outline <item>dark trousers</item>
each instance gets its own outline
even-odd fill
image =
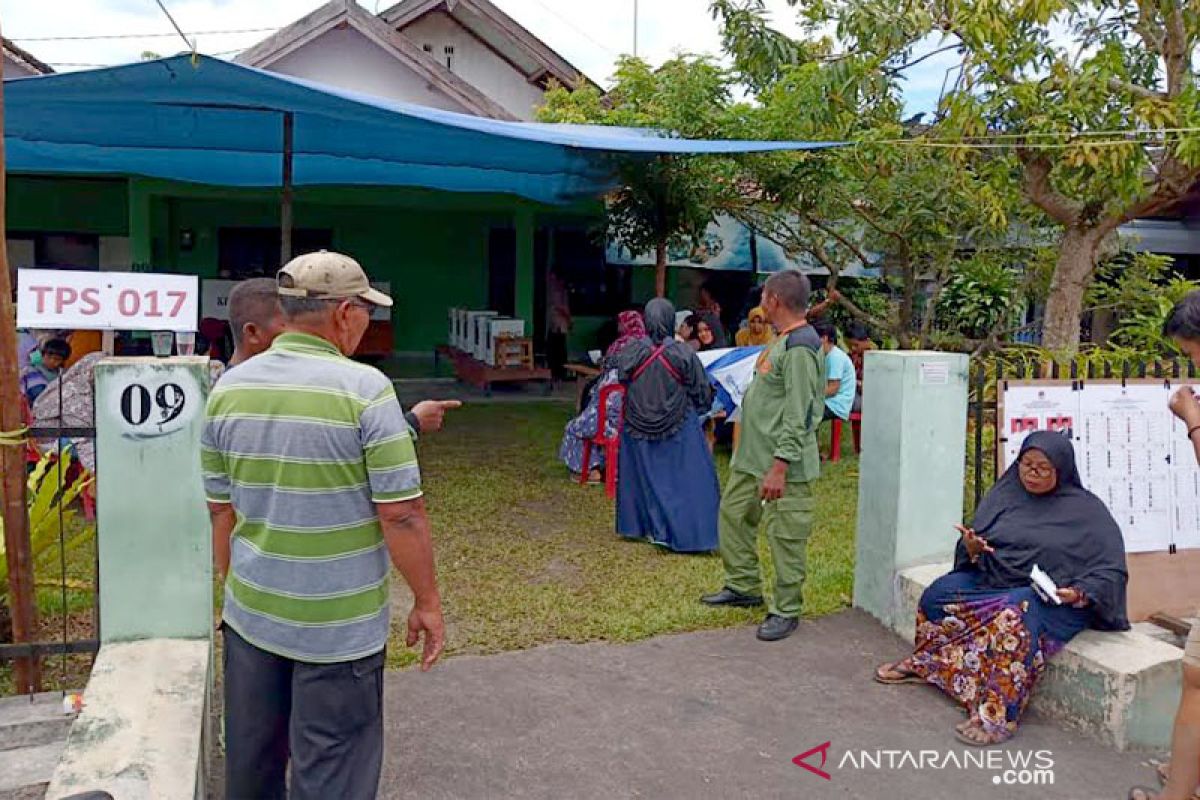
[[[547,364],[555,380],[562,380],[566,375],[564,367],[567,360],[567,334],[559,332],[549,332],[546,339]]]
[[[226,797],[230,800],[325,800],[332,797],[347,800],[371,800],[376,797],[381,770],[383,742],[382,699],[384,652],[355,661],[332,664],[309,664],[276,656],[252,645],[227,626],[223,626],[226,775]],[[291,761],[290,792],[287,779],[289,756]]]

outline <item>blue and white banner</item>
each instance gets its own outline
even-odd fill
[[[730,419],[734,418],[735,413],[740,407],[745,393],[754,377],[756,361],[763,346],[725,348],[701,352],[697,354],[716,390],[716,404],[723,408]]]

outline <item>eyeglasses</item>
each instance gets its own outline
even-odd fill
[[[1039,465],[1033,464],[1023,461],[1019,462],[1019,469],[1023,472],[1033,476],[1042,477],[1050,477],[1055,473],[1055,469],[1053,465]]]

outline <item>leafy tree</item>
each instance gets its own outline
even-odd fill
[[[840,47],[869,63],[874,81],[898,75],[932,40],[961,54],[961,69],[941,101],[936,124],[947,134],[972,145],[1005,146],[994,159],[1008,168],[990,171],[997,192],[1017,188],[1040,213],[1042,222],[1058,229],[1057,255],[1044,320],[1044,344],[1051,349],[1072,353],[1078,346],[1085,293],[1098,265],[1115,251],[1116,229],[1128,220],[1169,210],[1194,187],[1200,175],[1200,102],[1194,58],[1200,39],[1200,5],[1191,0],[817,0],[805,3],[800,14],[814,35],[834,24]],[[753,10],[760,0],[747,0],[736,8]]]
[[[707,58],[680,56],[655,69],[636,57],[623,57],[618,63],[614,87],[604,96],[592,85],[569,89],[560,86],[550,89],[538,117],[546,122],[583,123],[650,128],[665,136],[691,138],[719,138],[728,125],[728,118],[740,112],[732,99],[732,79],[728,72]],[[721,197],[735,192],[736,164],[732,159],[711,156],[660,156],[656,158],[622,157],[618,169],[621,185],[608,199],[605,233],[609,239],[633,253],[656,252],[656,295],[665,296],[668,250],[696,244],[711,221]]]
[[[1092,310],[1114,310],[1117,315],[1116,324],[1109,338],[1110,344],[1148,354],[1172,352],[1175,345],[1162,335],[1162,328],[1175,304],[1200,287],[1200,282],[1186,279],[1173,272],[1171,257],[1145,253],[1124,253],[1100,267],[1097,272],[1097,279],[1088,290],[1086,304]]]
[[[1013,327],[1020,307],[1021,281],[1018,272],[990,258],[968,258],[955,269],[946,284],[937,311],[939,326],[974,339],[985,339],[994,333]]]
[[[754,91],[757,103],[738,117],[730,135],[765,139],[847,141],[855,146],[818,152],[784,152],[746,158],[742,195],[732,212],[792,253],[804,253],[829,270],[834,289],[840,273],[857,265],[879,265],[893,301],[886,316],[873,313],[843,295],[839,301],[854,317],[891,336],[904,348],[926,346],[936,334],[937,310],[945,286],[967,250],[975,261],[998,265],[1015,255],[999,245],[1009,226],[1012,199],[990,173],[1005,166],[979,154],[949,159],[944,151],[925,146],[939,131],[904,119],[898,81],[880,71],[874,59],[853,54],[833,55],[828,41],[791,42],[770,28],[761,2],[718,1],[712,8],[722,22],[725,47],[734,57],[736,74]]]

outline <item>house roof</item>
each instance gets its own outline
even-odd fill
[[[0,36],[0,48],[5,56],[25,66],[37,74],[48,74],[55,73],[53,69],[27,51],[17,45],[12,40]]]
[[[283,115],[293,115],[295,186],[401,186],[460,192],[509,194],[547,203],[564,203],[599,196],[615,186],[621,158],[646,159],[664,153],[730,153],[823,148],[835,143],[689,140],[665,137],[648,130],[501,121],[373,97],[207,57],[185,55],[117,67],[5,81],[7,166],[14,173],[90,175],[133,175],[231,187],[274,187],[282,182]]]
[[[360,7],[355,0],[332,0],[319,8],[238,55],[234,62],[248,66],[266,69],[284,57],[339,26],[347,25],[367,38],[419,75],[431,85],[459,103],[471,113],[496,119],[515,120],[515,116],[443,65],[398,31]]]
[[[542,82],[548,76],[568,87],[574,87],[581,79],[595,85],[587,76],[527,29],[488,0],[401,0],[397,4],[382,12],[379,16],[392,27],[402,31],[429,13],[440,11],[448,16],[475,38],[494,51],[532,82]]]

